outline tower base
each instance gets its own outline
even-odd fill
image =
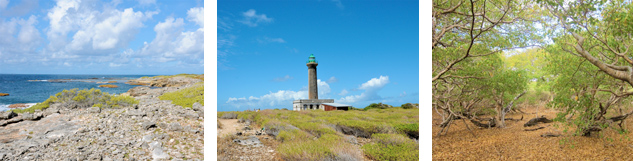
[[[325,110],[325,108],[320,104],[325,103],[334,103],[334,99],[300,99],[302,100],[297,100],[293,101],[293,109],[294,111],[309,110]]]

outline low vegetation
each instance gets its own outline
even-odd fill
[[[186,107],[191,108],[194,103],[197,102],[201,104],[202,105],[204,105],[204,87],[203,83],[197,83],[196,85],[183,89],[174,92],[166,93],[161,96],[159,96],[159,99],[164,100],[171,100],[173,104],[183,106],[181,107]]]
[[[273,135],[280,144],[277,149],[281,158],[288,160],[321,160],[326,159],[343,160],[350,159],[355,160],[364,159],[360,149],[353,145],[349,139],[350,135],[372,139],[371,143],[362,147],[365,151],[365,155],[377,160],[418,160],[418,146],[415,140],[418,136],[419,117],[417,108],[405,109],[399,107],[384,108],[372,108],[362,111],[357,110],[343,111],[322,111],[318,110],[304,111],[274,110],[263,110],[259,112],[250,111],[240,112],[217,112],[219,117],[237,114],[236,118],[250,120],[257,126],[265,128],[269,134]],[[397,140],[389,140],[384,137],[392,137]]]
[[[122,96],[112,95],[106,92],[102,92],[101,90],[97,89],[87,89],[79,90],[75,88],[70,90],[64,90],[61,92],[49,97],[48,99],[29,108],[23,109],[17,109],[11,110],[17,113],[29,112],[31,113],[37,110],[43,110],[47,108],[52,104],[61,104],[62,107],[74,109],[75,108],[99,107],[102,108],[112,108],[130,106],[134,104],[139,104],[138,100],[135,99],[129,96]]]
[[[140,78],[171,78],[179,76],[183,76],[193,78],[199,79],[204,81],[204,74],[189,74],[181,73],[183,74],[171,75],[162,75],[151,77],[146,77],[148,76],[142,77]]]
[[[418,160],[419,157],[418,148],[419,147],[416,142],[401,135],[395,134],[372,134],[373,143],[366,144],[362,147],[366,155],[372,159],[379,160]]]

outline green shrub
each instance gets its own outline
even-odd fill
[[[200,83],[196,85],[188,88],[181,89],[177,91],[163,94],[164,95],[159,96],[160,101],[161,100],[171,100],[173,104],[183,106],[181,107],[186,107],[191,108],[194,103],[197,102],[201,104],[202,105],[204,105],[204,84]]]
[[[393,106],[387,104],[377,103],[374,103],[370,104],[371,105],[365,107],[364,110],[375,109],[383,109],[392,108]]]
[[[372,137],[372,143],[366,144],[362,147],[366,155],[372,159],[377,160],[419,160],[419,150],[418,146],[414,141],[407,138],[399,134],[373,134]]]
[[[394,127],[396,130],[401,132],[408,133],[418,133],[419,131],[419,123],[413,123],[411,124],[399,124]]]
[[[89,90],[87,89],[79,90],[75,88],[70,90],[64,90],[61,92],[49,97],[48,99],[29,108],[23,109],[17,109],[11,110],[17,113],[29,112],[31,113],[37,110],[43,110],[47,108],[52,104],[61,104],[62,107],[69,108],[83,108],[92,107],[109,108],[126,106],[130,106],[134,104],[138,104],[138,100],[135,99],[129,96],[119,96],[111,95],[106,92],[102,92],[98,89],[93,88]]]
[[[404,109],[411,109],[415,108],[415,105],[411,103],[405,103],[407,104],[402,104],[400,107]]]

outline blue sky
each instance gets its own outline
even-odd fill
[[[193,73],[202,74],[204,70],[204,2],[200,0],[180,1],[130,0],[50,0],[0,0],[0,73],[9,74],[164,74]]]
[[[419,54],[418,1],[349,1],[341,0],[299,1],[229,1],[219,0],[217,6],[217,39],[218,65],[217,79],[218,111],[232,111],[259,108],[291,108],[293,99],[307,99],[308,73],[306,62],[310,54],[314,54],[318,62],[317,73],[319,81],[319,99],[335,99],[335,103],[343,103],[362,108],[372,103],[382,102],[396,106],[409,102],[418,103],[419,79]]]

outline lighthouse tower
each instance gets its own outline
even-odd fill
[[[309,79],[308,81],[309,85],[308,94],[308,99],[304,99],[296,100],[293,101],[293,110],[297,111],[306,110],[326,110],[322,104],[325,103],[334,103],[334,99],[319,99],[318,94],[317,72],[316,67],[318,66],[318,62],[316,61],[315,57],[312,53],[308,59],[307,63]]]
[[[312,54],[311,54],[307,63],[308,70],[309,76],[309,99],[318,99],[318,95],[317,76],[317,71],[316,67],[318,66],[318,62],[315,59],[314,55]]]

